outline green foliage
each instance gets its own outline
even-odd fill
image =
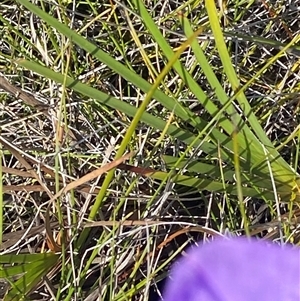
[[[283,201],[289,201],[298,176],[281,156],[267,137],[254,114],[243,92],[249,83],[241,86],[230,59],[219,22],[219,18],[214,1],[206,1],[206,8],[211,22],[205,26],[211,26],[224,70],[231,87],[230,97],[225,92],[210,66],[195,37],[190,42],[198,62],[215,92],[219,102],[223,106],[224,110],[219,110],[217,105],[205,93],[177,58],[171,66],[204,106],[212,119],[217,125],[213,130],[206,128],[207,122],[196,115],[173,98],[154,88],[141,77],[90,42],[85,39],[60,22],[26,0],[20,0],[21,3],[76,44],[146,93],[150,93],[151,89],[156,90],[150,94],[166,108],[173,112],[176,116],[196,129],[202,135],[196,135],[188,131],[175,126],[168,126],[167,134],[180,140],[188,145],[199,146],[210,156],[217,156],[219,147],[221,148],[222,158],[228,165],[223,168],[225,172],[234,169],[234,155],[238,156],[242,180],[240,184],[244,196],[253,196],[248,187],[243,186],[245,182],[260,195],[270,199],[270,192],[274,191],[273,180]],[[90,87],[62,74],[56,72],[33,61],[19,59],[18,64],[62,84],[65,82],[67,88],[71,88],[85,96],[92,98],[114,109],[120,110],[129,116],[139,116],[137,121],[145,122],[161,131],[166,127],[166,122],[146,112],[136,115],[137,109],[106,94]],[[158,29],[141,1],[137,1],[133,4],[166,57],[170,61],[175,54]],[[204,182],[208,190],[220,192],[221,178],[209,183]],[[187,18],[181,15],[181,22],[187,36],[190,37],[193,33]],[[128,143],[128,139],[134,129],[133,127],[122,144],[121,150],[117,157],[121,155]],[[293,41],[278,53],[277,57],[294,44],[297,39]],[[98,210],[104,196],[102,195],[97,201],[94,212]],[[265,64],[257,75],[256,79],[268,68],[269,64]],[[111,180],[111,175],[103,186],[105,192]],[[172,177],[172,181],[179,181],[184,185],[190,183]],[[238,148],[238,154],[234,149],[234,142]],[[193,184],[189,184],[199,188],[204,187]],[[209,142],[203,143],[203,137]],[[200,181],[194,178],[194,183]],[[93,218],[94,214],[89,217]]]
[[[122,61],[116,60],[116,54],[124,52],[125,38],[119,28],[108,36],[115,48],[110,52],[98,46],[80,33],[70,28],[64,15],[59,22],[43,5],[37,6],[27,0],[16,1],[41,19],[49,34],[49,42],[59,54],[54,60],[63,60],[63,67],[59,70],[53,67],[53,61],[44,61],[32,55],[25,49],[20,50],[21,58],[14,60],[18,67],[60,84],[63,88],[61,115],[66,114],[65,91],[74,91],[81,96],[91,124],[94,116],[90,111],[107,116],[120,111],[126,125],[126,131],[118,142],[115,159],[119,158],[127,151],[136,150],[134,144],[135,135],[141,124],[159,133],[160,137],[154,144],[152,151],[146,152],[154,162],[153,154],[159,149],[162,140],[169,139],[184,146],[176,155],[160,154],[165,167],[155,165],[152,169],[143,166],[135,170],[136,174],[156,180],[160,188],[168,183],[184,186],[201,192],[206,191],[225,196],[230,217],[235,216],[229,198],[238,203],[245,233],[249,233],[249,224],[244,203],[245,197],[262,199],[268,204],[274,201],[291,204],[298,202],[300,195],[300,177],[283,157],[275,144],[269,139],[262,125],[263,117],[257,115],[247,98],[246,92],[284,53],[298,50],[294,45],[300,40],[297,36],[285,44],[262,38],[254,37],[251,41],[281,48],[278,53],[255,69],[255,76],[244,79],[234,68],[228,43],[226,38],[231,35],[220,24],[220,20],[224,17],[221,9],[217,10],[215,0],[206,0],[204,13],[209,17],[201,25],[192,23],[187,15],[179,10],[173,13],[184,34],[184,40],[176,47],[166,39],[156,22],[142,1],[135,0],[127,1],[127,6],[143,21],[146,33],[157,47],[163,66],[158,70],[152,66],[152,61],[141,45],[143,37],[126,16],[132,38],[139,47],[149,74],[149,80],[137,72],[129,60],[125,57]],[[18,275],[18,280],[12,282],[12,288],[6,296],[4,301],[21,299],[33,289],[46,274],[59,263],[60,254],[37,254],[1,255],[0,262],[3,266],[0,270],[0,277],[12,279]],[[64,246],[61,258],[62,262],[60,287],[57,292],[58,299],[64,294],[64,300],[72,300],[75,291],[80,294],[82,285],[102,247],[108,244],[114,244],[113,237],[117,237],[118,225],[110,231],[103,231],[94,248],[90,249],[83,266],[80,258],[76,258],[88,239],[91,230],[86,226],[71,242],[74,261],[69,265],[68,245]],[[64,60],[64,50],[70,48],[83,50],[98,63],[106,66],[112,74],[117,74],[136,89],[138,103],[130,103],[119,97],[95,87],[91,83],[78,80],[78,74],[85,68],[77,62],[75,54],[71,52],[66,63]],[[150,253],[150,247],[143,249],[137,262],[129,274],[128,280],[117,293],[113,291],[113,280],[109,287],[105,287],[103,295],[110,300],[126,300],[157,276],[175,256],[176,252],[139,282],[135,277]],[[96,220],[111,192],[110,187],[113,181],[117,181],[114,169],[107,173],[95,201],[88,210],[88,221]],[[109,217],[109,221],[115,221],[121,207],[135,184],[135,181],[121,188],[122,196]],[[203,113],[199,115],[177,96],[185,89],[184,95],[194,95]],[[199,41],[198,35],[209,32],[214,39],[214,53],[206,52],[207,43]],[[17,38],[24,39],[38,54],[42,49],[37,47],[4,19],[0,18],[3,23],[10,27]],[[119,255],[112,252],[110,262],[106,264],[103,273],[114,277],[115,263]],[[198,68],[210,89],[205,89],[194,76],[194,71]],[[173,92],[168,85],[168,76],[177,78],[179,92]],[[193,67],[189,68],[183,62],[184,53],[188,50],[193,58]],[[149,108],[151,101],[155,101],[162,112],[156,112]],[[212,55],[221,61],[217,71],[212,62]],[[183,3],[182,10],[190,5],[199,6],[199,1]],[[74,63],[77,74],[69,69],[69,63],[75,56]],[[56,40],[58,34],[65,43],[63,50]],[[74,265],[80,279],[75,286]],[[237,223],[234,218],[228,222],[235,229]],[[237,5],[235,19],[241,17]],[[76,224],[79,218],[73,214],[72,221]],[[297,136],[295,132],[283,145]],[[59,169],[58,158],[56,162],[57,178]],[[194,155],[201,150],[201,158]],[[62,285],[68,286],[68,290],[63,291]],[[130,249],[128,241],[124,250]],[[249,41],[249,37],[244,37],[244,41]],[[63,221],[61,210],[59,218]],[[72,204],[76,203],[73,197]]]
[[[60,255],[52,253],[42,253],[40,254],[21,254],[15,255],[11,254],[7,255],[1,255],[0,258],[0,278],[6,278],[11,284],[12,288],[6,295],[3,300],[8,301],[24,300],[26,296],[40,281],[55,265],[58,261]]]

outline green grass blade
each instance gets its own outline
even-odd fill
[[[55,265],[59,259],[60,255],[52,253],[47,253],[45,254],[30,254],[30,261],[33,257],[33,255],[39,255],[35,257],[39,259],[39,260],[34,261],[18,266],[7,268],[2,268],[2,273],[7,276],[15,276],[21,273],[25,273],[18,280],[12,281],[13,285],[12,289],[6,295],[3,300],[6,301],[16,301],[22,299],[36,286],[43,276],[45,276]],[[22,260],[24,256],[20,256],[20,260],[19,258],[18,261]],[[47,255],[43,256],[41,260],[41,255]],[[17,274],[13,274],[14,271]],[[26,260],[28,260],[28,256]]]
[[[236,185],[230,184],[223,185],[222,181],[214,181],[207,178],[207,176],[202,177],[198,176],[196,177],[177,174],[174,171],[173,176],[171,173],[170,180],[176,184],[194,188],[200,190],[205,190],[217,192],[226,192],[233,195],[237,195],[238,191]],[[260,198],[264,197],[268,199],[274,197],[273,190],[262,189],[258,190],[257,188],[246,187],[242,187],[244,195]],[[168,172],[156,171],[147,172],[142,174],[151,178],[159,180],[163,180],[168,176]]]
[[[268,175],[268,168],[266,164],[267,160],[271,161],[273,177],[286,185],[286,191],[292,187],[291,179],[295,177],[295,173],[289,165],[284,160],[276,150],[264,132],[253,112],[240,86],[240,83],[232,64],[226,45],[222,31],[219,22],[218,14],[213,0],[206,0],[205,2],[211,26],[213,32],[220,57],[226,74],[231,84],[232,88],[236,93],[236,98],[239,102],[239,106],[243,109],[243,113],[257,137],[258,137],[260,141],[269,152],[269,157],[267,158],[261,155],[263,148],[261,147],[257,147],[257,144],[252,145],[253,140],[248,140],[249,131],[244,133],[244,138],[249,147],[248,153],[252,156],[258,156],[255,160],[251,162],[251,166],[252,170],[259,169],[263,170]]]
[[[36,254],[9,254],[1,255],[0,258],[0,263],[3,264],[10,264],[15,263],[13,264],[20,263],[28,263],[38,261],[46,261],[50,258],[53,258],[55,254],[53,253],[38,253]]]

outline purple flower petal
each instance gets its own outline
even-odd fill
[[[186,256],[180,259],[174,266],[164,296],[164,301],[282,301],[300,301],[300,249],[288,245],[282,247],[274,244],[252,239],[240,238],[234,238],[232,239],[217,239],[211,243],[189,249]]]

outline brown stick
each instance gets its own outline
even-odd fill
[[[36,100],[33,96],[19,88],[9,83],[8,79],[7,81],[3,76],[0,76],[0,88],[1,88],[7,92],[11,93],[13,95],[17,98],[21,99],[24,103],[35,108],[40,111],[44,112],[47,116],[47,112],[49,108],[49,105],[41,103],[40,101]]]

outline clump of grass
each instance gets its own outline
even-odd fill
[[[228,1],[225,7],[215,7],[214,1],[189,1],[180,5],[176,2],[143,4],[138,1],[103,3],[95,1],[64,3],[39,2],[35,5],[26,0],[0,3],[0,30],[3,38],[0,55],[1,121],[3,217],[1,223],[3,230],[0,278],[8,279],[11,286],[4,300],[17,300],[26,295],[30,298],[45,297],[50,300],[97,299],[121,300],[135,298],[147,298],[154,289],[160,294],[158,283],[166,276],[170,262],[190,243],[226,233],[257,236],[267,239],[298,243],[298,230],[295,222],[299,214],[297,204],[299,197],[298,154],[298,104],[294,99],[297,94],[298,30],[294,21],[298,13],[293,7],[261,5],[252,2]],[[132,150],[136,155],[121,163],[118,159]],[[106,175],[84,177],[102,167]],[[11,86],[3,84],[7,79]]]

